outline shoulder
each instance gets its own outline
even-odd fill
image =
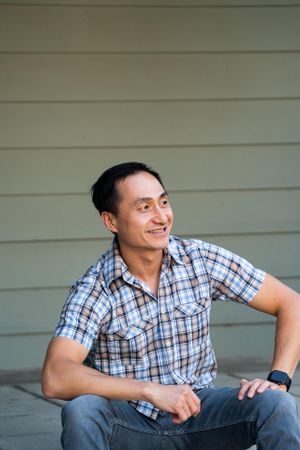
[[[200,262],[205,265],[208,269],[213,268],[227,267],[232,265],[232,268],[240,266],[241,264],[246,266],[247,262],[245,259],[229,250],[214,244],[205,241],[193,239],[182,239],[171,235],[169,247],[171,255],[178,258],[184,263],[191,263]]]
[[[176,256],[180,259],[185,260],[187,256],[193,259],[193,257],[199,258],[200,257],[206,257],[207,253],[211,246],[212,245],[201,240],[191,239],[185,239],[175,236],[170,236],[170,239],[168,248],[172,256]]]
[[[86,309],[89,308],[94,311],[98,309],[107,311],[109,308],[108,302],[109,298],[109,290],[105,278],[105,268],[107,263],[109,248],[96,262],[87,269],[85,273],[76,280],[71,286],[68,292],[65,304],[65,308],[69,305],[73,305],[72,308],[82,308]]]
[[[90,286],[95,286],[97,289],[106,290],[105,273],[109,267],[111,263],[112,258],[111,254],[112,252],[110,247],[95,261],[95,263],[90,266],[72,285],[71,290],[81,285]]]

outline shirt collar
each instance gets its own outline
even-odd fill
[[[115,279],[122,277],[127,271],[129,274],[128,268],[123,259],[119,251],[118,242],[116,236],[113,240],[111,245],[107,251],[104,256],[104,261],[103,274],[105,281],[108,287]],[[167,247],[164,251],[163,267],[170,267],[172,263],[176,263],[181,265],[184,264],[181,256],[178,251],[176,244],[170,235],[169,243]]]
[[[172,258],[177,264],[183,265],[184,263],[182,259],[182,257],[179,252],[178,249],[176,242],[176,238],[175,238],[172,236],[170,236],[168,247],[165,250],[165,257],[169,259],[169,264],[173,263],[172,262]]]
[[[111,246],[108,249],[104,256],[103,276],[108,287],[112,281],[116,279],[121,277],[128,269],[125,263],[120,254],[118,246],[118,241],[116,237],[115,237],[112,242]]]

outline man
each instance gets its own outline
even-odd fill
[[[300,450],[300,430],[294,400],[287,392],[299,359],[300,347],[299,331],[300,317],[300,299],[298,294],[271,276],[255,268],[246,260],[219,247],[200,241],[180,239],[169,235],[174,218],[167,194],[159,175],[142,163],[125,163],[111,168],[102,174],[92,188],[93,201],[106,228],[115,235],[112,245],[71,289],[46,356],[43,372],[43,390],[46,397],[69,400],[62,413],[62,444],[65,449],[80,450],[101,449],[143,450],[152,449],[247,449],[256,443],[258,449],[277,450]],[[209,336],[209,320],[211,301],[216,299],[229,299],[246,304],[258,310],[277,316],[275,351],[269,379],[241,380],[240,388],[213,388],[216,371],[216,363]]]

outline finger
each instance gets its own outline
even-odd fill
[[[179,420],[175,423],[181,423],[186,421],[190,416],[189,408],[184,404],[183,403],[179,409],[178,408],[177,415],[177,420]]]
[[[249,388],[247,392],[247,397],[249,398],[253,398],[255,395],[258,389],[261,385],[262,384],[262,380],[259,380],[255,379],[249,386]]]
[[[256,394],[260,394],[269,389],[274,390],[276,390],[280,389],[280,386],[267,380],[265,380],[255,379],[253,383],[249,389],[248,393],[248,397],[251,398],[255,396]]]
[[[187,388],[185,387],[183,395],[182,404],[179,406],[182,406],[184,410],[185,414],[187,414],[188,418],[191,416],[196,415],[199,413],[200,409],[200,400],[196,394],[195,394],[191,388]]]
[[[266,380],[262,380],[261,384],[259,385],[257,389],[257,393],[263,393],[265,390],[270,389],[276,389],[276,385],[273,384]]]
[[[176,424],[180,424],[181,423],[181,419],[180,421],[178,414],[174,414],[173,412],[172,417],[172,422]]]
[[[238,399],[241,400],[243,399],[248,389],[248,385],[249,381],[245,379],[241,379],[240,382],[240,387],[241,387],[238,394]]]
[[[280,385],[278,385],[272,382],[268,382],[269,384],[267,388],[267,389],[274,390],[284,390],[282,391],[287,392],[287,389],[285,385],[284,386]]]
[[[191,415],[195,417],[196,416],[200,413],[201,406],[201,402],[197,395],[194,392],[191,398],[189,406],[190,408]]]
[[[181,408],[183,412],[182,414],[179,414],[179,417],[183,422],[192,416],[195,416],[199,414],[200,410],[200,400],[197,396],[192,390],[184,401],[182,402],[181,407]]]
[[[241,400],[247,395],[248,398],[252,398],[257,394],[259,394],[263,392],[268,389],[276,390],[278,387],[277,385],[266,380],[259,379],[255,379],[250,381],[244,380],[241,380],[240,385],[242,386],[239,392],[238,398]]]

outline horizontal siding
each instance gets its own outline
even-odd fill
[[[2,269],[0,273],[0,285],[2,289],[20,289],[67,286],[83,274],[88,267],[96,261],[109,244],[110,239],[102,240],[93,240],[75,241],[71,240],[59,242],[55,241],[45,242],[9,243],[0,245],[0,265]],[[228,236],[202,236],[202,239],[216,243],[235,252],[247,258],[254,264],[279,277],[296,278],[300,276],[299,263],[300,241],[298,233],[293,234],[279,234]]]
[[[300,232],[300,189],[290,190],[259,191],[251,192],[209,192],[203,193],[195,192],[169,194],[176,218],[173,233],[186,235],[217,234],[279,233]],[[3,216],[0,232],[0,241],[29,241],[40,240],[89,239],[104,238],[111,235],[103,226],[88,196],[69,195],[62,196],[26,197],[0,197],[0,209]],[[280,215],[278,218],[278,205],[280,205]]]
[[[257,101],[147,102],[134,102],[55,104],[0,104],[0,121],[3,127],[1,135],[1,147],[41,147],[45,145],[53,147],[114,146],[163,145],[233,144],[262,143],[283,143],[300,142],[300,129],[299,125],[300,109],[300,99],[280,101]]]
[[[14,149],[0,150],[0,195],[25,195],[32,194],[36,195],[51,194],[87,194],[91,186],[103,170],[112,165],[125,161],[142,161],[159,170],[161,174],[168,191],[184,191],[247,190],[300,188],[300,182],[299,170],[300,164],[300,144],[292,145],[277,145],[253,146],[185,147],[111,148],[84,148],[75,150],[58,148],[48,149]]]
[[[270,325],[259,325],[255,327],[245,325],[229,328],[217,327],[213,327],[211,331],[211,335],[217,358],[229,357],[233,355],[237,358],[245,358],[249,353],[250,348],[255,348],[255,357],[259,359],[264,358],[268,355],[270,360],[273,351],[274,343],[274,327],[271,323]],[[3,336],[0,340],[0,354],[3,355],[0,362],[0,370],[14,370],[38,368],[42,366],[47,346],[53,333],[45,334],[25,335],[21,338],[18,336]]]
[[[29,290],[21,291],[17,290],[9,291],[0,291],[0,303],[2,306],[2,312],[0,318],[0,336],[10,336],[18,334],[51,333],[58,319],[62,305],[66,297],[68,288],[58,288],[56,289],[47,289]],[[18,310],[18,314],[14,313]]]
[[[0,336],[17,335],[39,333],[43,334],[52,332],[58,319],[63,304],[67,295],[68,288],[39,289],[20,291],[21,290],[0,291],[1,316],[0,317]],[[213,305],[211,318],[213,326],[231,326],[242,323],[245,324],[273,323],[273,317],[258,312],[253,309],[238,305],[231,302],[214,302]],[[287,284],[292,288],[300,291],[300,277],[297,279],[284,279],[280,280]],[[13,312],[18,311],[17,315]]]
[[[0,340],[0,353],[1,357],[0,364],[0,370],[13,370],[41,368],[49,341],[51,337],[50,333],[45,334],[25,335],[21,337],[17,336],[2,336]]]
[[[66,294],[66,289],[57,290],[39,290],[20,292],[12,292],[0,293],[0,301],[3,306],[0,321],[1,328],[0,351],[7,357],[1,358],[0,369],[12,369],[40,367],[42,363],[46,347],[58,318],[59,313]],[[213,305],[212,316],[212,325],[211,333],[217,356],[227,355],[244,356],[250,340],[252,346],[257,344],[263,358],[267,354],[271,355],[273,346],[273,337],[274,329],[272,317],[266,316],[249,308],[228,303],[218,302]],[[284,280],[292,287],[300,290],[300,279],[294,283],[289,280]],[[12,311],[18,310],[19,314],[12,319]],[[11,302],[12,308],[7,307],[8,302]],[[32,350],[28,354],[28,346]],[[235,339],[238,333],[239,339]],[[6,349],[10,348],[9,354]],[[233,325],[234,323],[243,325]]]
[[[244,324],[240,326],[228,328],[218,327],[213,327],[211,331],[211,335],[217,358],[229,357],[233,355],[237,358],[245,358],[249,353],[250,348],[255,348],[255,358],[266,358],[267,354],[271,360],[274,344],[274,328],[273,324],[253,326]],[[53,333],[45,334],[25,335],[20,338],[19,336],[3,336],[0,340],[0,354],[3,355],[0,362],[0,370],[14,370],[38,368],[42,366],[47,346]]]
[[[0,336],[30,334],[52,332],[58,319],[63,304],[67,294],[67,289],[52,289],[27,290],[23,292],[17,291],[4,291],[0,292],[0,300],[2,307],[0,322]],[[212,323],[215,325],[232,325],[236,323],[259,323],[272,322],[274,318],[262,314],[252,309],[229,303],[219,302],[213,305],[212,316]],[[18,315],[14,315],[14,311],[18,311]]]
[[[213,327],[211,330],[211,337],[213,345],[217,358],[225,354],[229,359],[232,354],[236,358],[243,358],[250,353],[252,348],[256,350],[251,355],[257,359],[266,359],[266,355],[268,355],[268,360],[272,360],[274,345],[275,326],[272,324],[262,326],[260,324],[254,327],[245,325],[237,326],[230,329],[225,329],[222,327]]]
[[[284,8],[279,7],[265,8],[162,8],[137,8],[79,7],[75,8],[51,6],[28,6],[16,5],[8,6],[2,5],[0,17],[0,51],[13,52],[134,52],[161,52],[224,51],[300,51],[300,36],[299,32],[300,8],[296,7]],[[22,32],[15,31],[26,29],[26,39]]]
[[[21,5],[41,5],[46,7],[50,5],[61,6],[65,5],[72,6],[104,6],[108,7],[123,6],[149,7],[156,6],[167,6],[172,7],[177,6],[186,8],[190,6],[209,7],[230,7],[235,6],[239,7],[256,6],[263,7],[267,6],[272,7],[275,5],[282,6],[291,6],[300,5],[300,0],[291,0],[287,2],[287,0],[185,0],[108,0],[32,0],[14,0],[13,3]],[[12,3],[7,0],[0,0],[0,5],[8,4]]]
[[[110,0],[43,0],[7,2],[0,0],[0,206],[3,218],[0,224],[0,306],[0,343],[1,369],[39,367],[69,285],[89,267],[109,244],[111,236],[104,232],[88,197],[88,188],[106,167],[122,161],[142,160],[160,171],[170,193],[176,216],[174,232],[187,237],[201,237],[230,249],[277,276],[297,290],[300,285],[299,260],[300,136],[298,119],[300,110],[300,35],[299,31],[300,1],[286,2],[282,0],[187,0]],[[213,309],[212,333],[217,353],[222,357],[251,355],[251,346],[262,355],[271,355],[274,329],[273,319],[245,308],[230,304],[216,304]]]
[[[144,100],[171,100],[267,98],[300,97],[300,53],[259,54],[177,54],[101,55],[87,54],[49,54],[0,54],[0,101],[57,101]]]

